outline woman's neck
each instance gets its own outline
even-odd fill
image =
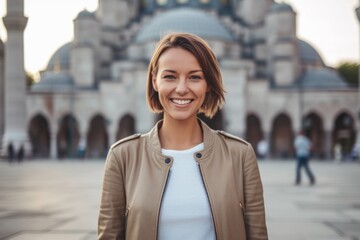
[[[159,136],[162,149],[183,150],[188,149],[193,147],[203,142],[203,136],[201,127],[196,117],[190,119],[178,121],[169,117],[164,116],[163,124],[159,131]]]

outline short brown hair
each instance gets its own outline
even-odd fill
[[[171,48],[181,48],[193,54],[199,63],[207,83],[209,90],[206,94],[204,101],[199,111],[205,114],[206,117],[212,118],[222,106],[224,102],[224,91],[219,64],[213,52],[207,43],[201,38],[195,35],[187,33],[170,33],[172,34],[165,35],[159,42],[154,52],[148,67],[147,88],[146,96],[150,109],[154,112],[163,112],[163,107],[160,102],[158,94],[153,87],[152,81],[156,76],[158,69],[158,61],[161,55],[167,50]]]

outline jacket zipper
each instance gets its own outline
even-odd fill
[[[171,172],[171,171],[170,167],[167,173],[165,184],[163,188],[161,197],[160,204],[158,212],[157,223],[157,229],[155,239],[158,239],[159,222],[160,218],[160,213],[163,200],[165,190],[167,186],[169,177]]]
[[[129,211],[129,206],[127,206],[125,213],[125,235],[126,237],[127,225]]]
[[[210,210],[211,210],[212,219],[214,227],[216,239],[219,239],[217,232],[214,216],[213,212],[213,208],[211,200],[210,200],[206,184],[204,179],[202,170],[201,166],[199,162],[197,162],[201,176],[202,182],[204,186],[208,201],[209,201]]]

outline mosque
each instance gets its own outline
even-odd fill
[[[203,37],[210,45],[219,60],[226,92],[226,103],[213,119],[201,118],[215,129],[221,129],[243,138],[254,145],[255,150],[260,139],[269,143],[269,156],[276,158],[289,158],[294,156],[293,140],[297,132],[303,128],[314,144],[313,154],[315,158],[322,159],[331,158],[335,144],[340,142],[344,154],[348,154],[355,143],[357,130],[360,126],[357,114],[359,110],[358,90],[349,86],[335,70],[327,66],[319,53],[308,43],[298,38],[296,26],[297,14],[290,5],[269,0],[100,0],[96,12],[81,11],[74,20],[74,40],[61,46],[52,56],[46,68],[41,73],[40,81],[27,91],[23,85],[23,32],[26,26],[26,18],[23,14],[23,0],[8,1],[7,14],[3,20],[8,33],[8,40],[5,44],[0,41],[0,81],[2,91],[0,101],[0,133],[3,147],[12,140],[17,147],[24,143],[33,157],[62,158],[78,156],[79,150],[88,158],[103,158],[111,144],[122,137],[139,132],[147,132],[162,116],[148,111],[145,95],[148,64],[156,44],[162,35],[171,32],[189,32]],[[7,83],[13,78],[20,78],[14,83]]]

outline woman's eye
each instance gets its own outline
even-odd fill
[[[171,79],[169,80],[175,79],[175,76],[171,75],[166,75],[162,78],[167,79]]]
[[[198,80],[202,78],[200,77],[202,76],[194,75],[189,78],[193,80]]]

